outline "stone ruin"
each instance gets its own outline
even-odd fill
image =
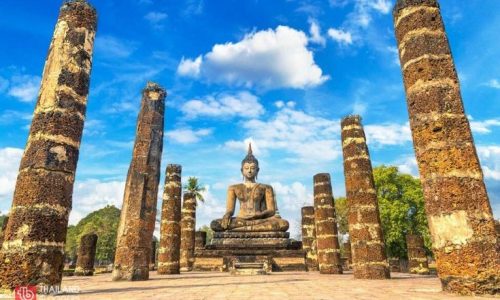
[[[307,207],[302,207],[301,211],[302,219],[301,223],[302,237],[302,248],[306,253],[306,263],[307,271],[318,271],[319,269],[318,265],[317,248],[315,217],[314,206],[305,206]]]
[[[444,290],[461,294],[494,294],[499,292],[500,280],[500,257],[493,215],[469,123],[463,107],[458,76],[455,67],[437,0],[398,0],[393,11],[395,33],[397,41],[407,101],[414,146],[424,193],[425,207],[432,239],[433,252],[436,260],[438,273]]]
[[[80,243],[77,254],[76,268],[74,274],[76,276],[92,276],[94,273],[94,262],[96,254],[96,249],[98,237],[95,233],[92,233],[81,236]]]
[[[326,173],[323,173],[314,175],[314,212],[316,232],[317,253],[318,259],[319,270],[321,274],[343,274],[342,263],[340,257],[340,247],[338,239],[336,218],[335,213],[334,201],[331,184],[330,175]]]
[[[180,262],[181,228],[181,214],[182,190],[181,177],[182,167],[179,165],[169,164],[166,169],[165,183],[164,187],[160,231],[160,247],[158,251],[158,274],[180,274]]]
[[[394,8],[394,24],[405,88],[413,140],[423,188],[426,208],[438,272],[444,290],[461,294],[499,294],[500,270],[498,247],[499,226],[495,223],[470,128],[461,99],[459,82],[437,0],[398,0]],[[45,64],[40,92],[34,113],[28,140],[20,166],[10,216],[3,226],[0,256],[0,291],[10,291],[18,285],[36,284],[41,292],[59,287],[61,282],[68,217],[71,209],[73,187],[85,117],[97,16],[96,10],[84,0],[69,0],[62,5]],[[231,270],[238,275],[238,268],[252,268],[259,264],[263,275],[269,271],[319,269],[324,273],[341,273],[331,182],[324,174],[315,179],[315,210],[312,218],[310,209],[303,210],[304,249],[289,240],[288,222],[280,217],[274,197],[268,194],[270,186],[257,184],[257,189],[264,192],[254,199],[245,194],[246,189],[254,189],[255,185],[246,183],[230,187],[235,197],[227,202],[238,200],[265,201],[263,216],[252,223],[234,216],[230,206],[222,219],[214,220],[214,243],[206,245],[202,235],[194,232],[196,202],[187,205],[182,243],[180,239],[181,204],[180,165],[169,165],[165,184],[158,271],[162,274],[179,274],[179,260],[183,261],[188,270]],[[132,160],[128,175],[118,235],[113,280],[146,280],[149,276],[149,264],[155,262],[152,241],[156,212],[156,198],[162,149],[165,91],[156,84],[149,83],[143,93]],[[349,230],[352,248],[352,264],[355,278],[385,279],[389,277],[368,149],[359,116],[352,116],[342,120],[342,141],[349,213]],[[428,268],[421,236],[407,235],[410,272],[427,274]],[[97,235],[84,235],[78,253],[77,274],[92,275]],[[250,151],[243,163],[257,163],[246,173],[258,172],[258,163]],[[351,247],[344,247],[348,263]],[[180,248],[187,250],[180,260]],[[244,207],[240,213],[248,214],[248,208]]]
[[[211,244],[206,245],[204,249],[196,249],[194,266],[194,270],[216,270],[229,271],[233,274],[266,274],[272,271],[299,270],[306,271],[305,252],[301,249],[301,245],[290,241],[288,231],[288,222],[280,217],[274,193],[272,186],[256,182],[256,178],[259,171],[259,164],[252,152],[251,145],[249,145],[248,153],[241,163],[241,171],[244,178],[244,183],[232,185],[228,188],[228,196],[226,200],[226,212],[222,218],[212,221],[211,227],[214,232],[214,237]],[[240,209],[235,216],[236,201],[240,202]]]
[[[377,195],[372,170],[371,162],[364,132],[360,116],[350,116],[343,119],[341,123],[342,144],[344,160],[344,168],[348,214],[349,234],[351,242],[352,256],[352,265],[354,277],[360,279],[385,279],[390,278],[389,266],[386,258],[384,241],[379,213]]]
[[[196,195],[191,192],[184,192],[183,199],[183,206],[181,212],[181,231],[180,254],[180,267],[181,271],[192,271],[194,262],[195,238],[196,216]]]
[[[157,198],[160,175],[160,165],[163,146],[164,112],[166,91],[157,84],[149,82],[143,92],[140,111],[137,123],[136,138],[133,150],[132,159],[127,177],[119,227],[118,227],[116,252],[113,273],[113,280],[147,280],[149,276],[149,267],[151,256],[151,243],[155,226]]]
[[[64,249],[69,215],[72,205],[72,195],[87,105],[94,40],[97,23],[97,14],[94,8],[85,1],[66,1],[61,7],[44,68],[41,85],[25,150],[21,161],[8,222],[6,226],[0,259],[2,270],[0,274],[0,290],[11,290],[18,286],[30,284],[37,285],[40,292],[60,287],[64,262]]]
[[[428,260],[425,251],[423,238],[419,235],[413,234],[406,234],[406,240],[408,255],[408,268],[410,273],[418,274],[423,275],[427,275],[430,273],[428,265]]]

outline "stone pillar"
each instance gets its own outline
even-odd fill
[[[437,0],[398,0],[393,12],[396,36],[403,75],[414,146],[424,193],[425,205],[438,273],[444,290],[462,294],[485,294],[498,293],[500,282],[500,255],[495,232],[493,214],[484,183],[483,175],[461,97],[459,82]]]
[[[302,218],[301,222],[302,236],[302,247],[306,252],[306,266],[308,271],[318,271],[317,243],[316,238],[315,217],[314,206],[306,206],[301,209]]]
[[[194,249],[195,239],[196,205],[196,197],[194,193],[189,192],[185,192],[183,198],[183,205],[181,215],[181,236],[180,259],[180,265],[181,271],[191,271],[194,263]]]
[[[160,246],[158,252],[158,274],[180,274],[180,267],[179,263],[180,257],[181,229],[180,224],[181,220],[182,190],[181,178],[182,166],[174,164],[169,164],[166,169],[165,183],[163,197],[160,233]]]
[[[417,235],[407,234],[406,238],[408,257],[408,268],[410,273],[417,274],[425,275],[429,274],[428,262],[424,247],[424,241],[421,236]]]
[[[349,269],[351,269],[352,263],[352,258],[351,245],[349,240],[343,244],[344,248],[344,251],[347,262],[346,262],[348,270]]]
[[[196,231],[195,234],[195,250],[201,250],[205,249],[206,242],[207,236],[207,232],[203,231]]]
[[[17,286],[38,285],[41,293],[47,292],[46,288],[59,288],[64,264],[64,248],[69,214],[71,209],[73,187],[85,117],[92,61],[93,46],[97,22],[97,12],[85,0],[72,0],[64,3],[61,8],[45,65],[37,103],[34,112],[29,136],[20,166],[0,259],[1,268],[0,277],[0,289],[5,290],[13,289]]]
[[[385,279],[390,277],[389,266],[386,258],[384,241],[382,231],[377,198],[369,153],[366,143],[365,134],[361,124],[361,118],[357,116],[350,116],[343,119],[341,123],[342,131],[342,141],[347,202],[348,206],[348,216],[349,232],[352,249],[352,265],[354,277],[358,279]]]
[[[92,233],[93,234],[87,234],[82,236],[80,240],[80,244],[78,250],[76,268],[74,272],[75,276],[92,276],[94,273],[94,262],[96,253],[96,249],[98,236]]]
[[[1,246],[3,243],[5,233],[7,225],[9,219],[8,215],[4,220],[2,226],[2,231],[0,237],[0,249],[1,251]]]
[[[143,92],[141,107],[137,123],[136,137],[130,166],[127,177],[119,227],[117,233],[117,245],[112,280],[147,280],[149,276],[149,267],[151,252],[151,243],[155,226],[158,188],[160,175],[160,167],[163,144],[164,112],[165,90],[155,83],[149,82]]]
[[[150,271],[154,271],[156,267],[156,259],[157,243],[154,239],[151,243],[151,254],[149,268]]]
[[[342,263],[340,257],[340,247],[338,239],[338,231],[336,221],[334,202],[330,178],[329,174],[323,173],[314,175],[314,215],[316,231],[317,251],[319,270],[321,274],[342,274]]]

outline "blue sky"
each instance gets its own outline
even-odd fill
[[[418,176],[408,123],[408,117],[391,16],[394,0],[309,0],[239,1],[93,0],[99,15],[87,116],[79,161],[70,223],[74,223],[90,212],[109,204],[121,206],[125,177],[130,162],[141,90],[149,79],[158,82],[168,90],[162,172],[168,162],[183,165],[183,177],[196,176],[207,186],[206,203],[198,208],[198,227],[223,214],[227,186],[240,180],[240,163],[245,155],[247,142],[252,141],[261,169],[259,181],[273,184],[282,216],[290,221],[292,234],[297,233],[301,206],[312,203],[312,175],[322,172],[331,172],[335,197],[345,194],[340,137],[339,118],[352,113],[362,114],[373,165],[390,164],[399,166],[402,171]],[[23,1],[5,0],[0,2],[0,174],[0,212],[9,211],[20,158],[26,141],[44,64],[61,1]],[[495,217],[500,218],[500,76],[498,31],[500,27],[500,2],[496,0],[466,1],[440,0],[442,12],[460,79],[466,111],[470,118]]]

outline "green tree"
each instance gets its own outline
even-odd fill
[[[205,225],[203,225],[200,229],[199,227],[199,231],[203,231],[207,233],[207,241],[206,239],[207,244],[210,244],[212,240],[214,233],[214,232],[209,226]]]
[[[348,212],[347,199],[344,197],[337,197],[335,201],[336,218],[339,234],[344,235],[348,234]]]
[[[204,197],[202,193],[206,190],[199,182],[198,178],[196,177],[190,177],[188,178],[188,182],[184,187],[185,191],[187,191],[195,194],[195,195],[197,202],[204,202]]]
[[[431,254],[430,250],[430,237],[424,207],[423,193],[419,179],[415,178],[410,175],[400,173],[397,167],[381,165],[373,170],[378,199],[380,214],[386,247],[388,256],[393,257],[407,258],[406,234],[418,234],[423,236],[428,254]]]
[[[120,210],[113,206],[106,206],[104,208],[94,211],[81,220],[76,226],[69,226],[68,228],[65,249],[66,255],[71,259],[75,259],[81,236],[90,233],[95,233],[98,237],[96,253],[96,260],[112,262],[114,260],[114,256],[116,245],[117,230],[120,218]]]

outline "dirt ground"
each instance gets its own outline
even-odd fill
[[[54,299],[58,300],[67,299],[75,300],[86,299],[159,299],[178,300],[199,299],[229,299],[233,300],[246,299],[364,299],[368,300],[381,299],[470,299],[474,297],[461,297],[441,292],[440,283],[436,276],[420,276],[401,273],[392,273],[392,280],[354,280],[352,274],[336,275],[321,275],[316,272],[281,272],[268,275],[248,276],[233,276],[228,273],[204,272],[191,272],[178,275],[159,275],[155,272],[151,272],[149,281],[123,282],[111,282],[111,274],[101,274],[90,277],[64,277],[61,289],[74,292],[54,297],[38,297],[38,299]],[[488,299],[486,296],[479,299]]]

